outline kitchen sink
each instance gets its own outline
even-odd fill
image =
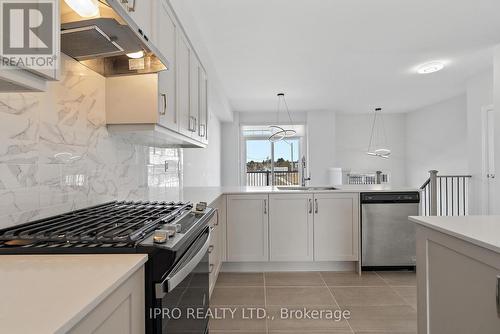
[[[277,189],[283,191],[324,191],[333,190],[337,190],[339,189],[334,187],[316,186],[303,186],[305,187],[299,186],[278,186]]]

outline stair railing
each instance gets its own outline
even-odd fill
[[[464,216],[469,214],[469,190],[471,175],[438,175],[438,171],[431,169],[429,178],[421,187],[421,214],[425,216]]]

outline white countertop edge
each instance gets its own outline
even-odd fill
[[[68,320],[55,331],[54,334],[62,334],[66,333],[70,330],[88,315],[92,311],[103,301],[110,295],[122,284],[136,272],[142,266],[147,262],[148,258],[147,254],[134,254],[137,255],[143,255],[129,270],[99,295],[94,298],[91,303],[88,304],[78,312],[70,319]],[[81,254],[87,256],[89,254]],[[76,256],[79,254],[75,254]]]
[[[426,227],[440,232],[457,238],[467,242],[469,242],[475,245],[492,251],[500,254],[500,247],[475,237],[469,236],[463,233],[458,232],[449,228],[432,223],[425,220],[426,217],[410,216],[409,220],[413,222]],[[468,217],[473,217],[472,215]]]

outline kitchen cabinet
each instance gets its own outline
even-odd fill
[[[191,136],[194,138],[198,138],[199,121],[200,101],[200,69],[201,65],[197,57],[194,52],[190,52],[190,71],[190,95],[189,114],[192,121]]]
[[[153,10],[153,1],[149,0],[111,0],[119,3],[125,10],[125,11],[132,21],[138,26],[139,32],[147,41],[151,36],[153,26],[152,22]]]
[[[200,64],[199,71],[199,116],[198,139],[204,143],[208,143],[208,80],[206,72]]]
[[[447,221],[439,222],[440,217],[434,217],[432,224],[437,223],[438,229],[417,224],[417,252],[418,334],[463,334],[467,333],[498,334],[500,327],[500,302],[497,298],[500,288],[500,252],[481,246],[474,242],[468,242],[483,234],[492,233],[493,228],[483,225],[473,229],[469,227],[457,230],[453,233],[449,233],[445,229],[454,229],[453,219],[469,219],[468,217],[446,217]],[[474,225],[474,219],[481,220],[481,216],[471,217],[467,223]],[[441,228],[444,232],[438,231]]]
[[[269,235],[270,243],[269,247],[270,261],[313,261],[313,194],[306,194],[287,194],[269,195]]]
[[[228,195],[226,207],[227,213],[227,260],[237,262],[257,262],[269,260],[268,225],[269,199],[267,194],[260,195]]]
[[[209,254],[209,277],[210,295],[212,292],[214,287],[219,273],[222,265],[222,228],[220,218],[220,213],[215,215],[209,223],[211,230],[211,238],[210,245],[208,250]]]
[[[348,193],[315,193],[314,198],[314,261],[357,261],[359,257],[359,195]]]
[[[176,80],[177,80],[176,86],[177,90],[177,103],[179,123],[179,132],[187,136],[191,137],[194,130],[194,125],[193,118],[191,114],[191,69],[190,65],[191,65],[192,50],[184,34],[182,32],[177,35],[177,52],[176,56],[177,72]]]
[[[159,114],[159,123],[168,128],[177,131],[179,128],[177,113],[176,96],[176,63],[177,35],[180,29],[172,9],[166,0],[153,1],[154,14],[153,17],[153,28],[152,41],[169,62],[168,68],[158,73],[158,95],[161,107]]]
[[[142,267],[122,284],[110,295],[93,309],[87,316],[67,332],[73,334],[95,333],[96,334],[121,333],[136,333],[138,334],[145,333],[145,301],[144,288],[145,284],[144,277],[144,267]]]

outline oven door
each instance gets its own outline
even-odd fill
[[[197,334],[203,334],[208,332],[208,319],[206,316],[209,305],[209,267],[208,250],[210,242],[210,229],[208,226],[193,243],[176,265],[172,271],[163,282],[156,284],[156,313],[161,309],[161,314],[155,316],[155,320],[156,326],[155,333],[168,334],[184,333]]]

